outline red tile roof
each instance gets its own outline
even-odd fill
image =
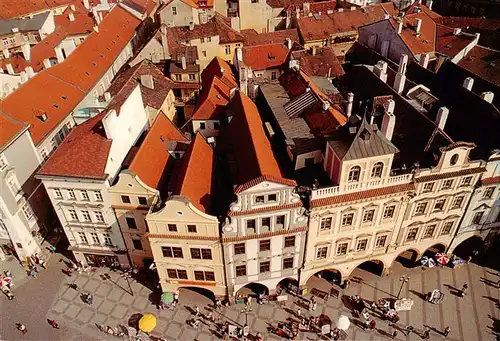
[[[243,60],[246,65],[252,68],[252,70],[264,70],[274,68],[278,68],[282,66],[287,61],[290,50],[284,45],[280,43],[276,44],[272,44],[253,46],[247,47],[243,47],[242,51],[243,53]]]
[[[0,146],[3,146],[8,143],[19,133],[27,127],[24,123],[20,122],[5,114],[0,111],[0,125],[1,129],[0,140]],[[0,106],[1,109],[1,103]]]
[[[67,35],[78,35],[87,33],[92,31],[94,26],[96,24],[85,7],[83,7],[82,3],[75,3],[75,10],[72,10],[70,6],[64,11],[62,15],[58,15],[54,17],[56,27],[64,27],[65,31]],[[74,17],[74,22],[69,19],[69,13],[73,13]]]
[[[475,36],[468,34],[461,33],[457,35],[453,33],[455,29],[441,25],[437,25],[436,40],[436,51],[452,58],[453,58],[469,44],[475,39]]]
[[[225,84],[231,88],[238,87],[238,83],[232,71],[230,64],[219,57],[216,57],[206,66],[201,75],[202,83],[207,85],[213,77],[217,77],[222,80]]]
[[[248,182],[242,185],[237,186],[234,191],[236,194],[244,191],[261,183],[265,181],[278,183],[291,186],[295,186],[298,184],[293,180],[287,179],[279,177],[264,175],[264,176],[259,177]]]
[[[376,197],[400,193],[415,190],[415,185],[411,183],[409,184],[405,184],[386,187],[358,192],[351,193],[339,195],[331,197],[324,198],[311,200],[311,207],[315,208],[317,207],[333,205],[355,201],[364,200]]]
[[[465,29],[472,28],[483,30],[494,31],[500,29],[500,19],[495,19],[480,17],[463,17],[445,16],[435,19],[436,23],[438,23],[450,27]]]
[[[328,46],[321,49],[317,49],[316,55],[313,55],[306,50],[296,51],[292,52],[292,58],[298,60],[299,60],[300,70],[309,76],[314,76],[331,77],[333,78],[342,76],[345,73],[332,47]]]
[[[217,120],[220,118],[220,114],[224,111],[226,106],[229,102],[230,94],[230,88],[217,77],[213,77],[209,83],[205,83],[200,93],[199,98],[192,117],[193,120]]]
[[[58,7],[67,5],[73,2],[75,0],[2,0],[0,3],[0,19],[6,19],[19,17],[26,16],[32,13],[37,13],[50,10],[50,9]]]
[[[106,179],[105,170],[112,142],[113,141],[107,138],[102,123],[102,119],[107,115],[106,111],[92,118],[82,124],[75,127],[58,148],[40,169],[38,175],[73,177],[99,179]]]
[[[288,209],[303,207],[302,202],[298,201],[300,202],[295,203],[278,205],[276,206],[272,206],[262,207],[250,210],[242,211],[229,211],[228,216],[252,215],[254,214],[272,211],[290,210]]]
[[[497,177],[483,178],[481,181],[482,184],[485,185],[496,184],[500,183],[500,176],[495,176]]]
[[[111,67],[118,56],[135,34],[136,29],[140,21],[123,9],[117,6],[104,18],[99,27],[99,32],[93,32],[85,40],[65,61],[39,73],[8,96],[0,104],[0,110],[20,121],[30,125],[30,131],[34,143],[38,144],[65,118],[70,114],[86,95]],[[48,120],[44,122],[37,117],[43,113],[47,114]],[[51,89],[42,93],[39,89]],[[1,126],[0,135],[4,134]]]
[[[466,56],[459,61],[458,65],[478,76],[490,82],[495,85],[500,86],[500,51],[498,51],[477,45],[469,51]]]
[[[415,183],[420,183],[424,182],[440,180],[441,179],[452,178],[467,175],[481,173],[486,171],[486,167],[477,167],[475,168],[469,168],[458,171],[452,172],[443,173],[435,174],[420,176],[416,175],[414,179]]]
[[[291,39],[291,41],[296,43],[300,43],[300,39],[299,36],[298,31],[295,27],[294,29],[282,30],[272,32],[264,33],[259,33],[252,29],[241,30],[241,34],[243,35],[244,39],[244,45],[247,46],[270,44],[278,43],[283,44],[287,44],[287,38]]]
[[[268,238],[281,235],[288,235],[307,231],[309,226],[305,225],[307,226],[302,226],[290,229],[274,230],[276,231],[257,234],[252,234],[244,236],[226,237],[222,238],[222,243],[230,243],[239,242],[247,240],[258,239]]]
[[[182,164],[179,174],[177,186],[175,193],[183,196],[189,198],[193,205],[203,212],[209,212],[211,205],[212,184],[214,161],[214,152],[212,148],[201,134],[197,133],[183,157]]]
[[[425,13],[430,17],[435,20],[439,20],[441,17],[439,14],[429,9],[426,5],[419,3],[416,1],[411,5],[405,9],[406,15],[420,12],[421,11]]]
[[[157,117],[146,137],[140,146],[133,160],[128,169],[135,173],[145,184],[154,189],[159,189],[167,165],[171,157],[167,147],[168,141],[188,141],[185,137],[169,119],[161,112]]]
[[[280,168],[274,156],[272,148],[263,128],[263,124],[257,108],[254,102],[244,94],[239,92],[234,95],[228,108],[234,115],[228,125],[227,133],[224,137],[224,144],[232,158],[236,161],[233,165],[232,179],[234,185],[243,185],[262,176],[267,176],[279,179],[283,178]]]
[[[420,13],[410,14],[400,18],[397,20],[402,20],[403,24],[403,29],[400,35],[401,38],[409,49],[415,56],[425,52],[435,52],[436,28],[436,24],[430,16],[424,12],[418,12]],[[417,36],[415,29],[415,23],[417,18],[422,20],[420,32],[420,35]],[[392,18],[388,20],[396,31],[399,23],[396,19]]]

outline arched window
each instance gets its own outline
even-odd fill
[[[361,168],[360,166],[355,166],[350,169],[348,177],[348,182],[355,182],[359,181],[360,176]]]
[[[373,178],[379,178],[382,176],[383,168],[384,166],[382,162],[376,162],[372,169],[371,176]]]

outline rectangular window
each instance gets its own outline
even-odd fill
[[[57,134],[59,138],[60,141],[63,141],[64,139],[64,133],[62,129],[57,133]]]
[[[168,231],[171,232],[177,232],[177,228],[176,224],[168,224]]]
[[[262,195],[257,196],[255,198],[255,202],[258,203],[264,203],[265,201],[264,196]]]
[[[88,242],[86,234],[83,232],[78,232],[79,237],[81,245],[82,244],[88,244]]]
[[[383,215],[383,219],[392,219],[394,216],[396,206],[394,205],[389,206],[385,207]]]
[[[451,189],[453,185],[453,180],[451,179],[449,179],[444,181],[441,188],[442,190]]]
[[[97,201],[101,201],[102,203],[103,199],[102,195],[100,191],[94,191],[95,200]]]
[[[265,273],[270,272],[270,261],[263,261],[265,262],[261,262],[259,268],[259,273]]]
[[[190,248],[191,258],[194,259],[200,259],[211,260],[212,258],[212,254],[211,249],[199,248]]]
[[[139,239],[132,239],[133,246],[135,250],[143,250],[143,248],[142,241]]]
[[[284,246],[285,248],[290,247],[295,247],[295,241],[296,237],[294,236],[287,236],[289,237],[285,237],[284,244]]]
[[[75,210],[71,209],[69,209],[68,212],[70,216],[70,219],[73,221],[79,221],[78,216]]]
[[[328,251],[328,247],[324,246],[326,247],[319,247],[317,248],[316,259],[326,259]]]
[[[76,198],[75,193],[73,189],[68,189],[67,192],[68,192],[68,196],[70,200],[76,200]]]
[[[196,225],[187,225],[187,229],[189,233],[197,233],[197,229]]]
[[[440,199],[436,200],[433,211],[443,211],[445,205],[446,199]]]
[[[251,234],[255,234],[256,232],[256,223],[255,219],[250,219],[246,221],[247,229],[247,233]]]
[[[203,37],[201,37],[200,40],[201,43],[204,43],[205,42],[205,38]]]
[[[122,203],[130,204],[131,203],[130,198],[129,196],[122,195],[121,198]]]
[[[441,235],[446,235],[450,234],[453,226],[453,222],[445,222],[441,230]]]
[[[418,228],[410,228],[406,240],[407,241],[412,241],[416,240],[416,239],[418,232]]]
[[[194,81],[195,79],[195,74],[190,74],[188,75],[189,79],[189,80]]]
[[[336,254],[338,256],[345,255],[347,254],[348,244],[349,243],[340,243],[337,245],[337,249]]]
[[[367,247],[368,239],[360,239],[362,240],[358,240],[356,246],[356,250],[357,252],[366,251]]]
[[[456,209],[461,208],[462,205],[464,200],[464,196],[458,196],[454,198],[452,204],[451,209]]]
[[[283,215],[279,215],[281,216],[276,216],[276,228],[279,229],[284,229],[285,221],[285,216]]]
[[[206,58],[207,57],[207,53],[206,50],[202,50],[202,56]]]
[[[283,269],[288,269],[293,268],[294,262],[294,258],[292,257],[288,258],[283,259]]]
[[[92,240],[92,244],[96,245],[100,245],[100,241],[97,233],[93,232],[90,233]]]
[[[82,201],[89,201],[90,199],[87,191],[86,190],[82,190],[80,191],[81,193]]]
[[[175,80],[180,81],[182,81],[182,75],[178,74],[175,74]]]
[[[482,199],[491,199],[495,190],[495,187],[489,187],[485,189]]]
[[[471,184],[472,180],[472,176],[467,176],[463,178],[462,177],[461,186],[469,186]]]
[[[236,275],[236,277],[246,276],[246,265],[240,265],[235,267]]]
[[[349,226],[351,226],[353,222],[354,214],[355,213],[347,213],[349,214],[344,214],[342,217],[342,227]]]
[[[231,53],[231,49],[230,45],[226,45],[225,48],[225,54],[228,55]]]
[[[31,207],[27,202],[24,206],[22,206],[23,213],[25,217],[28,221],[32,221],[30,220],[34,219],[34,213]]]
[[[107,246],[113,246],[113,244],[110,234],[105,234],[103,235],[104,239],[104,244]]]
[[[482,211],[478,212],[476,212],[473,218],[472,223],[473,224],[480,224],[483,216],[484,214],[484,212]]]
[[[266,218],[262,218],[261,223],[261,229],[260,233],[269,232],[270,230],[271,222],[271,218],[267,217]]]
[[[206,129],[206,124],[203,122],[201,122],[200,125],[200,129],[202,130]]]
[[[13,174],[11,174],[7,179],[7,184],[11,192],[15,197],[21,189],[19,184],[17,180]]]
[[[245,254],[245,243],[234,244],[234,254],[236,255]]]
[[[366,210],[363,215],[363,223],[372,222],[373,222],[375,210],[373,209],[368,209],[370,210]]]
[[[423,191],[424,193],[431,192],[433,191],[434,183],[432,182],[430,183],[425,183],[423,189]]]
[[[91,217],[89,211],[85,210],[83,210],[81,211],[83,218],[83,220],[87,222],[91,222]]]
[[[183,258],[183,254],[182,249],[181,247],[168,247],[162,246],[161,248],[163,256],[163,257],[172,258]]]
[[[375,247],[376,248],[381,248],[385,247],[385,246],[387,239],[387,235],[381,235],[383,236],[378,236],[376,240]]]
[[[215,281],[215,279],[214,272],[206,271],[194,271],[195,280],[202,281]]]
[[[126,222],[129,229],[137,229],[136,221],[134,217],[126,217]]]
[[[213,125],[214,129],[219,130],[220,128],[219,123],[218,122],[214,122]]]
[[[94,211],[96,218],[96,220],[101,223],[104,223],[104,217],[102,213],[103,212],[96,211],[95,213]]]
[[[176,7],[172,7],[172,13],[173,15],[177,15],[177,8]]]
[[[8,165],[6,158],[5,159],[4,155],[0,155],[0,171],[4,170]]]
[[[417,204],[416,210],[415,211],[415,215],[421,215],[425,214],[426,209],[427,205],[427,203],[423,202],[425,203],[421,203]]]
[[[167,269],[167,274],[169,278],[176,279],[186,280],[188,279],[187,272],[186,270],[174,269]]]
[[[326,218],[322,218],[321,220],[320,227],[320,231],[330,230],[332,226],[332,217],[328,217]]]
[[[277,76],[277,74],[274,70],[272,73],[271,71],[271,80],[276,80]]]
[[[267,197],[267,201],[270,202],[276,202],[277,200],[277,195],[275,194],[269,194]]]
[[[211,37],[207,37],[207,42],[211,42]]]
[[[43,159],[46,160],[48,159],[48,154],[45,148],[42,148],[40,151],[40,153]]]
[[[62,199],[63,197],[61,190],[57,188],[55,188],[54,191],[54,195],[56,199]]]
[[[265,240],[263,240],[259,241],[259,251],[266,251],[270,250],[270,248],[271,240],[269,239]]]
[[[55,139],[56,138],[52,138],[50,141],[51,150],[55,150],[57,147],[57,143]]]
[[[140,197],[142,196],[138,197],[138,201],[140,205],[148,205],[148,202],[146,197]]]
[[[436,224],[432,224],[427,226],[424,233],[423,238],[432,238],[436,229]]]

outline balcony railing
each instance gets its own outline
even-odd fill
[[[329,197],[354,192],[372,189],[409,183],[412,181],[412,174],[403,174],[405,175],[390,176],[392,177],[375,179],[363,182],[353,182],[338,186],[334,186],[317,189],[312,191],[312,195],[311,198],[312,200]],[[342,186],[344,187],[342,190]]]

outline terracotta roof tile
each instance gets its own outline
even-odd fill
[[[400,193],[414,190],[415,188],[414,184],[410,183],[411,184],[405,184],[368,190],[364,191],[345,194],[340,195],[326,198],[311,200],[311,207],[315,208],[317,207],[333,205],[372,198],[375,197],[388,195]]]
[[[147,232],[146,237],[154,239],[172,239],[193,240],[200,240],[215,241],[219,241],[220,237],[205,236],[197,235],[193,235],[163,234],[156,234],[148,233]]]
[[[459,61],[458,65],[463,68],[484,79],[495,85],[500,86],[500,51],[498,51],[477,45],[468,52],[466,56]]]
[[[248,182],[244,184],[237,186],[234,191],[236,194],[240,193],[265,181],[273,182],[291,186],[297,186],[297,183],[293,180],[277,177],[265,175],[260,177],[259,177]]]
[[[185,137],[169,119],[164,114],[160,113],[157,117],[146,137],[140,146],[132,162],[129,167],[129,170],[133,171],[145,184],[154,189],[158,189],[165,173],[165,170],[171,157],[167,147],[168,142],[172,140],[179,141],[188,141]]]
[[[198,101],[192,116],[193,120],[216,120],[220,119],[220,114],[224,111],[226,106],[229,102],[230,94],[230,88],[221,80],[216,76],[211,79],[209,83],[204,85],[199,95]]]
[[[212,185],[214,161],[214,152],[212,148],[201,134],[197,133],[190,145],[182,160],[182,165],[179,171],[179,176],[175,193],[185,197],[189,198],[193,205],[203,212],[210,212],[211,204]]]
[[[455,29],[441,25],[437,25],[436,40],[436,51],[452,58],[453,58],[469,44],[476,38],[472,35],[461,33],[457,35],[453,33]]]
[[[287,60],[289,55],[290,51],[284,44],[279,43],[277,44],[270,44],[253,46],[247,47],[243,47],[242,51],[243,53],[243,62],[254,70],[262,70],[281,67]]]
[[[202,73],[201,77],[203,84],[208,84],[213,77],[217,77],[223,81],[228,87],[233,88],[238,87],[238,83],[232,71],[232,69],[228,62],[225,61],[219,57],[214,57],[210,62],[205,68]]]
[[[500,183],[500,176],[495,176],[497,177],[483,178],[481,181],[482,184],[485,185],[496,184]]]
[[[296,51],[292,52],[292,58],[294,59],[299,60],[300,70],[312,77],[313,76],[331,77],[333,78],[341,76],[345,73],[332,47],[328,46],[317,50],[316,55],[313,55],[306,50]]]
[[[410,14],[417,13],[422,11],[423,12],[436,21],[440,19],[441,17],[439,14],[429,9],[426,5],[419,3],[416,0],[413,4],[406,8],[405,11],[407,15]]]
[[[303,206],[301,202],[296,203],[274,206],[263,207],[259,208],[245,211],[232,211],[227,215],[232,216],[249,215],[259,213],[273,211],[277,212],[283,210],[288,210],[288,209],[301,207]]]
[[[76,126],[38,172],[39,175],[73,177],[99,179],[105,179],[106,175],[105,170],[112,141],[106,137],[105,131],[101,120],[107,115],[106,111],[92,118],[80,125]]]
[[[426,182],[430,181],[434,181],[442,179],[450,178],[479,173],[485,172],[487,168],[481,167],[477,167],[475,168],[470,168],[454,172],[442,173],[422,176],[418,177],[419,176],[415,176],[415,182],[418,183]]]
[[[253,239],[257,239],[268,238],[281,235],[288,235],[307,231],[308,230],[308,226],[303,226],[295,228],[286,230],[287,229],[272,231],[274,232],[270,232],[258,234],[253,234],[245,236],[233,237],[228,237],[222,238],[222,242],[225,243],[231,243],[244,241]]]
[[[0,138],[0,146],[3,146],[8,143],[19,133],[27,127],[25,124],[14,119],[8,115],[0,111],[0,125],[1,129]],[[0,102],[0,108],[2,107]]]
[[[293,42],[300,43],[298,31],[295,27],[294,29],[281,30],[272,32],[264,33],[259,33],[252,29],[241,30],[241,34],[242,34],[244,38],[244,42],[245,46],[249,46],[271,44],[276,44],[274,43],[282,44],[286,44],[288,37]]]
[[[403,26],[402,33],[399,35],[409,49],[415,56],[425,52],[435,52],[436,30],[436,24],[430,16],[424,12],[418,12],[420,13],[410,14],[398,19],[403,21]],[[422,19],[420,34],[417,36],[415,29],[415,25],[416,19]],[[388,20],[396,31],[399,23],[393,18]]]

